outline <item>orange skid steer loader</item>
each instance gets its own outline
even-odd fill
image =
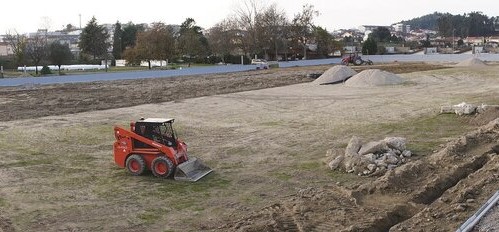
[[[155,176],[165,178],[170,177],[173,173],[175,180],[197,181],[211,172],[212,170],[195,157],[188,157],[187,152],[187,145],[183,142],[177,139],[173,126],[174,119],[156,118],[142,119],[130,124],[130,131],[118,126],[114,126],[114,133],[116,140],[114,143],[114,160],[117,165],[128,170],[133,175],[141,175],[148,168]]]

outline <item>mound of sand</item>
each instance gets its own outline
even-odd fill
[[[311,83],[319,85],[328,84],[332,84],[342,82],[358,73],[349,67],[342,65],[336,65],[325,72],[318,78]]]
[[[365,70],[348,79],[345,83],[346,86],[359,87],[373,86],[392,85],[403,83],[404,81],[402,78],[395,74],[377,69],[368,69],[370,70]]]
[[[465,60],[457,64],[456,65],[456,66],[463,67],[477,67],[486,66],[486,64],[481,60],[477,58],[471,58],[466,60]]]

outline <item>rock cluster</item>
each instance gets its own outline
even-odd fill
[[[493,105],[487,105],[482,103],[479,107],[475,105],[462,102],[462,103],[455,105],[447,105],[441,106],[440,113],[454,113],[460,116],[464,115],[468,115],[478,113],[482,113],[486,111],[487,109],[492,108],[499,107],[499,106]]]
[[[355,173],[359,175],[380,175],[409,161],[412,154],[412,152],[406,149],[406,139],[401,137],[388,137],[382,140],[363,144],[359,138],[354,135],[350,140],[345,150],[345,154],[336,154],[328,164],[328,166],[333,170],[343,170],[349,173]],[[332,153],[331,149],[328,153]]]

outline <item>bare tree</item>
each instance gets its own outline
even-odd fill
[[[47,37],[46,35],[39,33],[38,33],[33,37],[28,39],[28,41],[26,47],[26,53],[27,55],[32,61],[35,66],[35,72],[37,76],[38,74],[38,66],[42,60],[46,58],[48,50]]]
[[[258,15],[257,22],[257,29],[261,46],[267,53],[267,50],[273,50],[275,61],[278,57],[278,51],[279,45],[285,44],[285,37],[288,23],[286,15],[284,11],[277,8],[277,4],[273,4],[265,9],[262,13]]]
[[[256,0],[246,0],[242,2],[242,5],[235,10],[235,17],[232,19],[236,20],[238,27],[241,31],[240,36],[242,48],[246,53],[258,54],[262,49],[258,47],[259,43],[258,39],[257,22],[260,14],[262,14],[264,8],[260,2]]]
[[[224,64],[226,61],[224,56],[230,55],[237,50],[239,44],[238,37],[239,30],[238,30],[234,20],[226,19],[221,22],[217,23],[216,25],[209,29],[207,34],[208,44],[210,45],[210,49],[214,55],[219,56]]]
[[[303,59],[307,59],[307,44],[309,43],[312,36],[312,31],[314,26],[313,21],[315,17],[319,15],[319,12],[315,10],[313,5],[307,4],[303,6],[302,12],[295,15],[292,21],[292,25],[293,37],[295,43],[300,45],[303,49]]]
[[[7,32],[5,39],[6,42],[12,47],[15,58],[16,64],[19,65],[25,65],[26,63],[26,51],[27,39],[25,35],[20,35],[17,31]]]

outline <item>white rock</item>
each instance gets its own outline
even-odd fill
[[[380,159],[381,160],[376,160],[375,163],[377,166],[378,167],[382,167],[386,168],[388,165],[389,164],[385,163],[385,161]]]
[[[412,152],[409,150],[404,150],[402,153],[403,156],[406,157],[411,157],[412,156]]]
[[[356,136],[353,136],[350,140],[345,150],[345,155],[346,157],[353,156],[357,155],[359,150],[361,147],[361,143],[360,139]]]
[[[344,158],[344,156],[342,155],[340,155],[338,156],[329,163],[328,165],[331,170],[335,170],[339,168],[339,165],[343,162]]]
[[[367,164],[367,169],[372,172],[376,171],[377,167],[376,164],[369,164],[368,166]]]
[[[390,165],[390,164],[395,165],[399,163],[399,157],[395,155],[390,153],[386,153],[385,156],[385,162]]]
[[[388,147],[401,151],[405,150],[406,148],[406,139],[402,137],[388,137],[384,139]]]
[[[370,153],[365,155],[361,158],[365,161],[369,163],[374,163],[376,159],[376,155],[372,153]]]
[[[392,170],[396,168],[397,167],[399,166],[395,165],[391,165],[393,164],[389,165],[388,164],[388,168],[387,166],[388,170]]]
[[[361,155],[363,155],[371,153],[377,153],[382,152],[387,150],[388,148],[385,142],[383,141],[378,141],[376,142],[370,142],[363,145],[362,146],[359,151],[358,153]]]

